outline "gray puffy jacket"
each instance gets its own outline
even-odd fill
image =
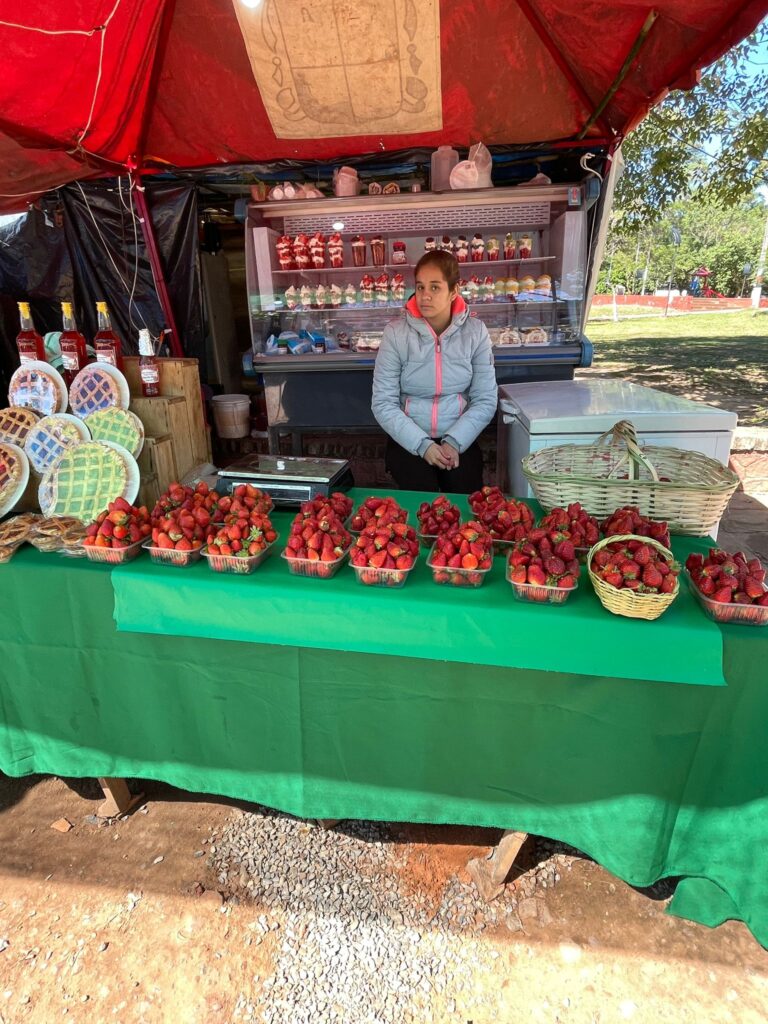
[[[484,323],[470,314],[466,303],[459,297],[453,302],[451,322],[439,338],[419,312],[414,299],[409,301],[402,317],[386,325],[374,368],[372,411],[378,423],[397,443],[412,454],[423,455],[432,438],[445,440],[461,452],[467,449],[493,417],[497,404],[497,388],[490,337]]]

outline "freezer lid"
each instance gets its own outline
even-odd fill
[[[516,416],[530,434],[564,434],[603,433],[620,419],[630,419],[640,432],[683,431],[733,431],[737,423],[737,414],[623,380],[579,379],[580,380],[514,384],[499,386],[499,413]]]

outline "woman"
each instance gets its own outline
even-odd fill
[[[374,368],[372,413],[389,436],[385,464],[400,489],[470,493],[482,487],[482,455],[476,439],[495,414],[497,403],[497,387],[490,339],[483,321],[471,315],[459,292],[459,264],[451,253],[439,250],[425,254],[415,267],[416,294],[406,304],[404,317],[386,325]]]

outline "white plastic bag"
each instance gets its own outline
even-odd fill
[[[450,189],[464,189],[487,188],[492,187],[491,173],[492,159],[490,152],[484,144],[478,143],[470,148],[467,160],[459,162],[450,173]]]

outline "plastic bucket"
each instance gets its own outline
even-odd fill
[[[218,435],[222,438],[240,438],[248,436],[250,432],[250,399],[248,395],[227,394],[212,397],[214,421]]]

